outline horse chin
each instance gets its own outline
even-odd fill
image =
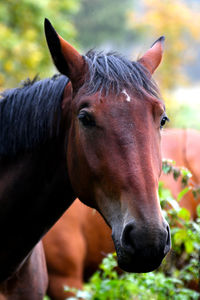
[[[153,263],[144,264],[144,262],[139,262],[135,259],[127,259],[127,256],[126,259],[125,259],[117,255],[118,257],[118,266],[123,270],[127,272],[134,273],[145,273],[153,271],[159,267],[162,261],[158,261]]]
[[[117,257],[118,262],[118,266],[123,270],[127,272],[134,273],[145,273],[153,271],[159,267],[162,262],[163,258],[156,257],[156,259],[154,256],[154,259],[150,260],[149,259],[144,257],[140,257],[137,255],[131,254],[121,247],[116,247]]]

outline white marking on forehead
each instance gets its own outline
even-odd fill
[[[125,89],[121,92],[126,96],[126,101],[130,102],[131,101],[130,97]]]

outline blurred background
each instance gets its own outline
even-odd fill
[[[166,36],[164,59],[155,76],[161,90],[171,121],[168,126],[173,127],[188,127],[200,129],[199,115],[200,111],[200,0],[143,0],[139,1],[133,0],[61,0],[42,0],[38,1],[30,0],[23,0],[19,1],[13,0],[0,0],[0,89],[15,87],[22,80],[28,77],[32,78],[37,74],[42,78],[51,76],[56,71],[53,66],[46,45],[43,29],[43,22],[45,17],[49,18],[59,34],[76,47],[83,54],[92,47],[106,51],[115,50],[132,59],[136,59],[145,52],[158,37],[162,35]]]

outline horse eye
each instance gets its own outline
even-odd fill
[[[88,127],[90,127],[95,126],[95,122],[93,118],[89,113],[85,111],[81,111],[78,116],[79,121],[81,122],[83,126]]]
[[[163,116],[160,123],[160,128],[162,129],[166,122],[167,121],[169,121],[169,118],[167,116]]]

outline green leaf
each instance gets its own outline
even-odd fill
[[[173,160],[167,159],[163,159],[162,162],[162,169],[165,174],[168,174],[172,172],[173,166],[175,163]]]
[[[191,253],[192,253],[194,249],[193,242],[192,240],[188,240],[185,242],[185,246],[186,252],[190,254]]]
[[[175,211],[179,211],[180,207],[178,202],[172,198],[168,198],[167,197],[166,202],[170,204],[170,205]]]
[[[175,233],[174,238],[175,244],[180,245],[186,240],[187,236],[187,231],[184,229],[180,229],[179,231]]]
[[[199,203],[196,209],[197,213],[197,215],[200,219],[200,205]]]
[[[182,220],[189,221],[191,217],[191,216],[190,212],[185,208],[181,208],[178,213],[178,217],[184,219]]]
[[[191,190],[191,187],[187,187],[185,188],[179,193],[177,197],[177,201],[180,201],[185,194],[190,190]]]
[[[181,174],[181,170],[178,168],[173,168],[173,176],[176,181],[180,176]]]

